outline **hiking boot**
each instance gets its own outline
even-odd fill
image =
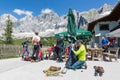
[[[94,76],[98,76],[98,71],[96,70],[95,69]]]
[[[50,66],[49,70],[52,71],[57,71],[61,70],[61,67]]]
[[[82,67],[82,68],[87,69],[87,65],[86,62],[85,62]]]
[[[99,71],[99,76],[102,76],[104,74],[100,72]]]
[[[98,66],[98,71],[102,73],[104,73],[104,71],[103,67]]]
[[[98,76],[98,67],[96,66],[94,66],[94,76]]]
[[[40,59],[43,60],[43,58]]]
[[[100,76],[102,76],[104,72],[104,71],[103,67],[98,66],[99,77]]]
[[[99,76],[102,76],[104,72],[104,71],[103,67],[98,66],[94,66],[95,71],[94,75],[97,76],[98,76],[99,73]]]

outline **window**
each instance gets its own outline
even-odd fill
[[[120,25],[120,22],[117,24]]]
[[[109,30],[109,25],[107,24],[100,24],[100,30]]]

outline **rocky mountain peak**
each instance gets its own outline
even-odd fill
[[[0,21],[1,23],[5,23],[8,18],[8,16],[10,16],[10,20],[13,22],[17,22],[18,19],[12,15],[10,14],[4,14],[0,16]]]
[[[114,7],[105,3],[102,7],[98,9],[99,14],[103,13],[107,11],[111,11],[113,8]]]
[[[58,14],[52,10],[50,9],[43,9],[40,14],[41,15],[35,16],[26,16],[20,19],[18,19],[12,15],[10,14],[9,13],[10,17],[10,18],[14,23],[14,28],[13,33],[14,31],[16,35],[18,32],[20,36],[19,37],[24,37],[25,35],[23,36],[23,33],[21,36],[20,33],[28,32],[26,33],[32,33],[37,30],[38,31],[39,31],[41,35],[39,36],[51,36],[62,31],[66,31],[67,27],[67,21],[68,17],[66,12],[66,14],[62,16],[58,16]],[[87,24],[92,21],[97,19],[106,15],[106,13],[107,13],[113,9],[113,7],[107,4],[104,4],[103,6],[98,9],[93,8],[88,11],[80,12],[76,10],[73,10],[74,15],[75,17],[75,21],[78,28],[83,29],[87,29]],[[8,14],[4,14],[0,16],[0,29],[1,27],[0,33],[1,35],[1,32],[4,32],[3,29],[4,28],[6,27],[5,22],[7,19]],[[18,36],[18,35],[16,36],[17,38]]]

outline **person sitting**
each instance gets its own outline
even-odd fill
[[[107,52],[108,51],[108,47],[110,44],[110,43],[107,38],[106,40],[105,37],[102,37],[102,47],[104,50],[104,52]]]
[[[71,69],[75,70],[76,69],[82,68],[83,64],[84,65],[86,58],[86,49],[84,45],[83,46],[83,41],[81,40],[77,40],[76,43],[77,48],[78,46],[78,50],[74,50],[72,47],[72,50],[74,53],[78,58],[78,59],[71,67]]]
[[[55,47],[53,44],[49,49],[48,47],[48,58],[49,60],[51,55],[53,51],[53,50]]]

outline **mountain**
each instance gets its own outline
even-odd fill
[[[102,7],[98,9],[98,13],[100,14],[105,12],[110,11],[113,9],[113,6],[109,5],[105,3]]]
[[[54,36],[55,33],[62,32],[67,30],[67,18],[68,20],[67,14],[62,16],[60,16],[52,10],[50,9],[44,9],[46,10],[42,10],[40,14],[37,16],[31,16],[33,15],[26,16],[20,19],[18,19],[12,15],[10,14],[4,14],[0,16],[0,29],[1,27],[0,34],[2,34],[3,33],[6,26],[6,24],[7,16],[10,15],[10,19],[14,24],[13,30],[13,34],[15,38],[28,36],[32,36],[34,33],[32,32],[40,32],[40,36]],[[106,4],[103,5],[103,6],[97,9],[91,9],[88,11],[81,12],[74,10],[73,11],[75,17],[75,21],[77,26],[77,28],[83,29],[87,29],[87,25],[88,23],[97,19],[106,15],[110,14],[110,13],[113,8],[113,6]]]
[[[86,19],[87,19],[88,22],[94,21],[95,20],[106,15],[110,14],[111,10],[112,12],[113,6],[106,4],[103,5],[103,6],[97,9],[90,9],[89,11],[81,12],[80,15],[84,17]]]
[[[86,29],[87,27],[88,21],[82,16],[80,16],[78,23],[78,29],[82,28],[80,29]]]

